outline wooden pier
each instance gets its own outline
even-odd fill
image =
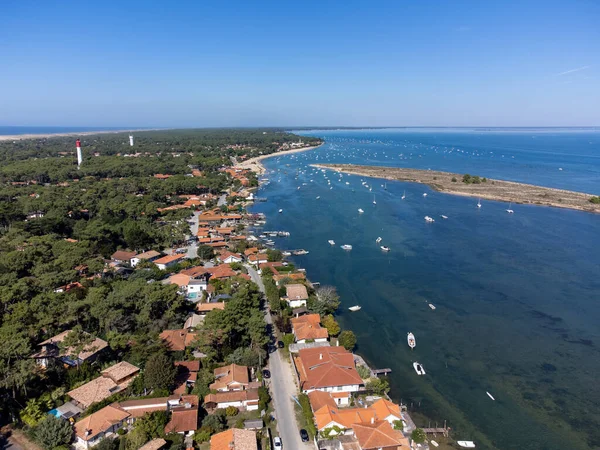
[[[393,371],[389,368],[386,368],[382,369],[373,369],[372,371],[375,376],[376,376],[383,375],[381,374],[388,376],[386,375],[390,373]]]
[[[452,429],[446,426],[446,421],[444,421],[444,427],[437,427],[437,423],[436,422],[436,427],[432,428],[431,427],[427,428],[423,428],[423,431],[427,434],[431,434],[435,435],[437,434],[441,434],[445,437],[448,437],[450,430]]]

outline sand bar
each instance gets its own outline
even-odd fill
[[[237,164],[236,167],[242,169],[248,169],[260,175],[264,174],[266,171],[265,167],[262,165],[261,161],[268,158],[289,154],[303,152],[315,149],[321,146],[323,144],[316,146],[312,146],[281,151],[273,153],[252,158]]]
[[[590,203],[590,198],[597,194],[591,194],[494,179],[488,178],[486,182],[482,182],[478,184],[468,184],[463,182],[463,174],[436,171],[400,168],[335,164],[315,164],[314,167],[322,168],[350,174],[393,180],[426,184],[433,189],[440,192],[497,201],[510,202],[517,204],[530,204],[572,209],[596,213],[600,213],[600,204]],[[454,177],[456,182],[451,181]]]

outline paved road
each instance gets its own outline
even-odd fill
[[[297,396],[297,388],[294,381],[294,375],[292,371],[291,365],[287,360],[282,359],[281,352],[277,350],[270,355],[269,364],[269,368],[271,373],[270,386],[270,390],[274,405],[278,431],[283,443],[283,448],[301,450],[314,448],[313,446],[302,442],[299,434],[299,430],[295,416],[293,396]],[[246,265],[249,274],[253,281],[257,283],[262,292],[265,292],[264,286],[260,277],[255,269],[251,265]],[[267,309],[265,312],[265,319],[268,324],[272,324],[272,317]]]
[[[194,210],[193,216],[191,220],[194,221],[190,225],[190,231],[191,235],[187,237],[190,238],[196,236],[198,229],[198,217],[200,213]],[[197,257],[197,252],[198,246],[197,242],[193,242],[187,246],[187,258],[192,259]]]
[[[218,206],[226,205],[226,200],[227,196],[226,194],[222,194],[219,198],[217,203],[217,207]]]

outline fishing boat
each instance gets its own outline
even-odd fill
[[[377,244],[381,242],[382,240],[381,236],[380,238],[379,236],[376,240],[376,242]]]
[[[434,222],[434,219],[433,218],[429,216],[425,216],[424,218],[426,222]]]
[[[433,304],[429,303],[428,306],[433,310],[437,309],[436,308]]]
[[[467,448],[474,448],[476,447],[474,442],[472,441],[457,441],[457,443],[460,447]]]
[[[358,210],[359,214],[360,214],[364,213],[364,209],[363,211],[360,207]]]
[[[277,212],[282,213],[283,211],[283,209],[279,209],[279,211]]]
[[[402,197],[400,198],[404,200],[406,196],[405,193],[405,192],[404,190]]]
[[[494,399],[493,395],[486,391],[486,393],[490,398],[491,399],[495,401],[495,397]]]
[[[328,243],[332,246],[336,245],[335,244],[335,241],[333,240],[328,240]]]
[[[413,366],[415,370],[418,375],[425,375],[426,373],[423,367],[420,363],[414,361]]]
[[[352,245],[346,244],[342,245],[341,244],[341,248],[344,250],[352,250]]]
[[[357,305],[353,306],[352,306],[348,308],[350,311],[355,312],[361,310],[361,306]]]
[[[386,246],[380,246],[381,250],[385,252],[389,252],[390,250],[390,248]]]
[[[416,346],[416,341],[413,333],[411,332],[409,332],[407,336],[408,346],[412,349],[414,349]]]

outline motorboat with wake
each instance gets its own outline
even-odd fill
[[[340,247],[344,250],[348,250],[346,251],[352,250],[352,245],[346,244],[345,244]]]
[[[435,221],[432,217],[428,216],[425,216],[424,218],[426,222],[427,222],[431,223]]]
[[[413,333],[411,332],[409,332],[407,336],[408,346],[412,349],[414,349],[416,346],[416,341]]]
[[[418,375],[425,375],[426,373],[422,365],[422,364],[419,363],[414,361],[413,366],[415,370]]]

